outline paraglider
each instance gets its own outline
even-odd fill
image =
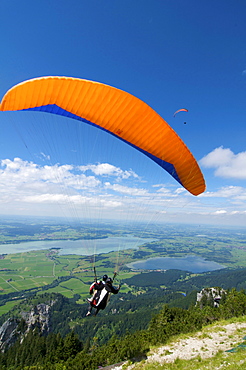
[[[93,295],[92,299],[88,299],[89,305],[88,311],[86,315],[86,316],[90,316],[91,314],[92,309],[94,308],[96,309],[95,313],[95,317],[99,311],[99,310],[103,310],[105,309],[110,298],[111,293],[112,294],[118,294],[121,286],[120,283],[117,289],[112,285],[114,280],[108,277],[105,281],[97,282],[93,284],[93,289],[95,290],[95,294]]]
[[[188,112],[188,109],[182,108],[178,110],[173,114],[173,117],[175,117],[177,113],[182,112]],[[185,121],[185,123],[186,123],[186,122]]]
[[[194,157],[187,147],[177,134],[160,115],[144,102],[136,97],[124,91],[105,84],[76,78],[49,76],[28,80],[12,87],[3,97],[0,107],[0,111],[13,111],[22,110],[41,111],[64,116],[78,120],[103,130],[123,141],[144,154],[164,169],[177,181],[193,195],[198,195],[205,191],[205,182],[200,169]]]

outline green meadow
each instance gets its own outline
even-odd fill
[[[6,301],[6,296],[10,294],[9,299],[4,305],[0,306],[0,315],[6,312],[19,302],[20,292],[35,291],[36,293],[51,292],[60,293],[69,298],[73,298],[75,294],[80,295],[78,302],[83,304],[88,296],[90,284],[94,281],[95,277],[93,266],[89,258],[76,255],[59,255],[57,250],[41,250],[39,251],[33,251],[22,253],[5,255],[3,259],[0,259],[0,301],[2,296]],[[111,252],[105,257],[101,257],[101,261],[95,262],[97,277],[101,277],[105,273],[113,277],[117,257],[115,252]],[[123,272],[120,278],[130,277],[135,274],[131,272]],[[127,293],[127,289],[125,286],[123,290]],[[115,282],[117,285],[117,276]],[[109,265],[110,267],[104,266]]]
[[[0,305],[0,315],[6,312],[22,298],[34,293],[53,292],[60,293],[69,298],[75,298],[78,303],[85,302],[89,292],[89,287],[95,278],[93,267],[95,266],[98,279],[106,274],[112,277],[115,270],[120,271],[115,280],[115,285],[121,280],[130,278],[137,273],[126,267],[128,263],[144,259],[160,257],[182,257],[188,255],[194,255],[204,258],[209,261],[215,261],[227,267],[234,268],[241,268],[246,267],[246,231],[224,230],[209,228],[180,228],[169,225],[169,227],[161,227],[142,231],[138,228],[127,231],[127,235],[152,238],[156,240],[144,244],[137,249],[125,249],[107,253],[102,253],[94,256],[96,261],[92,262],[92,257],[72,254],[66,255],[59,255],[59,249],[36,250],[22,253],[0,255]],[[50,240],[65,239],[72,240],[88,237],[93,238],[94,234],[88,232],[87,227],[82,230],[69,228],[63,225],[29,224],[18,224],[18,227],[11,224],[0,225],[0,236],[4,237],[5,249],[8,243],[19,243],[21,238],[27,240],[31,239],[38,241],[41,237]],[[112,234],[117,236],[125,234],[117,227],[111,229],[104,227],[101,231],[100,235],[103,239]],[[130,288],[126,285],[122,285],[121,291],[126,294]]]

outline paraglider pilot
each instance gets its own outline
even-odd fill
[[[88,299],[89,305],[88,311],[86,315],[87,316],[91,315],[92,309],[95,308],[96,310],[94,315],[96,316],[99,311],[100,310],[104,310],[106,307],[109,300],[110,294],[116,294],[118,293],[120,289],[120,284],[118,288],[116,288],[111,284],[113,284],[113,280],[112,279],[107,277],[106,281],[102,281],[93,283],[90,288],[90,292],[94,290],[95,290],[95,292],[92,298]]]
[[[107,279],[108,279],[108,275],[104,274],[102,280],[97,280],[96,276],[95,278],[95,282],[92,283],[90,287],[89,291],[92,296],[92,297],[87,299],[88,302],[92,302],[96,293],[97,293],[97,291],[95,287],[97,284],[97,286],[101,284],[105,284]]]

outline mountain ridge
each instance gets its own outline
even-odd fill
[[[208,368],[206,360],[214,358],[218,361],[219,356],[221,360],[220,368],[227,369],[227,365],[231,367],[234,352],[240,349],[241,344],[246,340],[246,316],[221,321],[205,327],[201,330],[195,333],[189,334],[182,334],[177,336],[171,337],[168,343],[159,347],[154,347],[146,355],[146,359],[132,364],[128,361],[117,365],[104,368],[104,370],[110,369],[115,370],[126,370],[139,369],[143,370],[152,369],[184,369],[181,364],[183,359],[189,369],[203,369],[202,365],[204,362],[204,368]],[[245,360],[240,360],[239,366],[245,365],[244,370],[246,367],[246,357]],[[179,361],[181,367],[174,367]],[[191,360],[193,364],[194,367],[191,366]],[[197,367],[195,367],[197,362]]]

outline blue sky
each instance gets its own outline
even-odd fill
[[[83,1],[72,0],[32,1],[2,0],[0,6],[1,52],[0,85],[0,97],[15,84],[31,78],[51,75],[77,77],[102,82],[127,91],[143,100],[159,113],[176,131],[192,152],[199,163],[206,181],[207,189],[205,193],[197,197],[188,194],[166,173],[144,156],[99,130],[53,116],[47,117],[37,113],[0,113],[1,136],[0,141],[0,192],[1,214],[46,215],[58,215],[78,217],[109,218],[146,221],[206,223],[228,225],[246,225],[246,113],[245,108],[246,74],[246,5],[244,0],[197,1],[169,0]],[[173,119],[173,113],[180,108],[188,108],[188,113],[182,112]]]

